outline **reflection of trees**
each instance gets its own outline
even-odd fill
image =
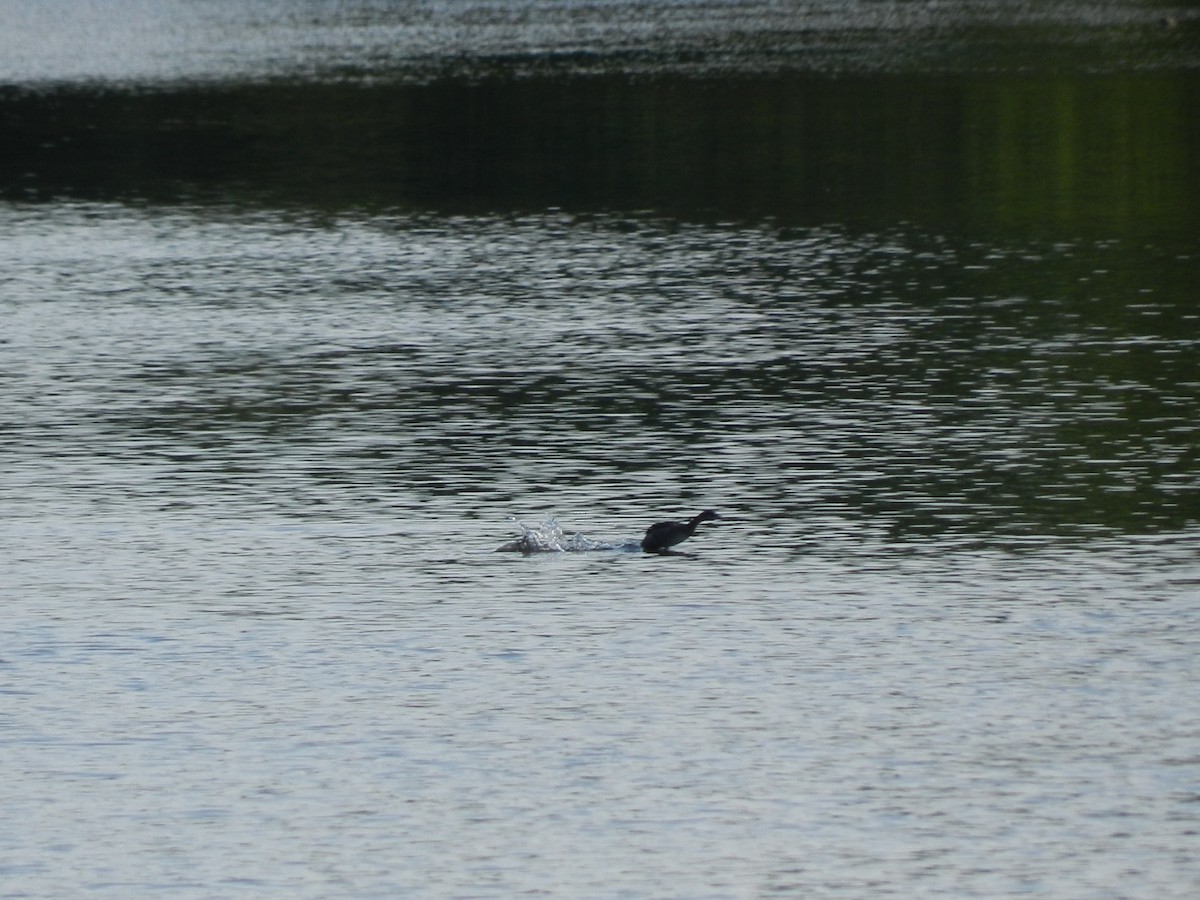
[[[964,90],[966,134],[963,157],[968,167],[968,201],[973,207],[972,217],[1002,224],[1036,225],[1094,231],[1097,225],[1122,232],[1177,227],[1196,203],[1195,179],[1188,174],[1196,158],[1195,95],[1181,77],[1113,76],[978,80]]]
[[[608,76],[444,81],[423,85],[230,85],[141,92],[79,89],[0,93],[2,191],[11,198],[54,196],[231,201],[328,209],[381,208],[499,212],[557,207],[575,211],[650,211],[683,220],[764,219],[796,224],[835,223],[878,228],[906,220],[944,231],[966,226],[1073,236],[1196,228],[1197,80],[1186,72],[1141,75],[999,76],[902,75],[829,77],[804,74],[718,78]]]

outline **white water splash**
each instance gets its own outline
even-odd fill
[[[578,532],[567,534],[552,516],[542,522],[531,525],[512,518],[522,532],[520,537],[497,548],[497,551],[514,551],[526,554],[544,552],[569,552],[602,551],[641,549],[637,541],[608,542],[590,539]]]

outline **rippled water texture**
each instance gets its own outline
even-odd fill
[[[448,74],[478,77],[503,71],[523,74],[616,71],[645,75],[672,72],[739,74],[797,69],[826,72],[1048,69],[1076,66],[1084,54],[1090,71],[1195,67],[1195,47],[1184,33],[1195,13],[1187,4],[1111,2],[1010,3],[984,0],[950,3],[879,3],[866,0],[746,0],[739,2],[608,0],[538,0],[520,3],[362,0],[243,3],[238,0],[80,3],[75,0],[25,1],[0,6],[0,82],[104,81],[140,85],[178,81],[317,78],[399,78],[423,80]]]
[[[0,785],[0,897],[1096,897],[1193,898],[1200,889],[1200,479],[1200,333],[1194,10],[1162,4],[854,3],[85,3],[0,4]],[[639,551],[646,526],[711,508],[721,513],[669,556]]]
[[[986,247],[913,233],[774,232],[566,218],[307,222],[264,216],[82,207],[6,209],[3,435],[7,604],[5,756],[10,788],[5,877],[22,891],[508,894],[532,889],[584,895],[904,892],[1187,895],[1194,883],[1197,614],[1195,313],[1169,302],[1162,286],[1193,277],[1194,259],[1158,258],[1151,281],[1109,270],[1115,246]],[[649,521],[706,504],[724,513],[672,559],[624,552]],[[567,553],[494,553],[523,534],[508,518],[552,512],[563,525],[526,528]]]
[[[385,502],[410,511],[445,498],[470,517],[491,510],[619,513],[695,499],[764,510],[829,539],[831,522],[893,538],[926,535],[1023,539],[1180,528],[1196,520],[1197,312],[1175,289],[1196,275],[1195,259],[1160,257],[1144,272],[1107,269],[1127,252],[1117,246],[985,247],[914,234],[858,235],[544,219],[305,223],[82,208],[51,214],[35,207],[7,212],[9,270],[7,442],[64,503],[79,504],[121,485],[123,500],[165,510],[229,503],[302,515],[321,503]],[[571,510],[575,486],[606,481],[623,486]],[[40,517],[48,497],[39,493],[31,507]]]

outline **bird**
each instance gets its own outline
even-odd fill
[[[721,518],[714,510],[704,510],[686,523],[669,521],[655,524],[649,527],[641,543],[642,550],[648,553],[661,553],[673,546],[691,537],[702,522],[714,520]]]

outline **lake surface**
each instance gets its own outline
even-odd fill
[[[1193,897],[1200,888],[1200,217],[1198,13],[1173,4],[573,3],[58,3],[7,2],[0,13],[0,595],[0,897],[513,897]],[[646,556],[635,546],[649,523],[719,510],[677,556]]]

